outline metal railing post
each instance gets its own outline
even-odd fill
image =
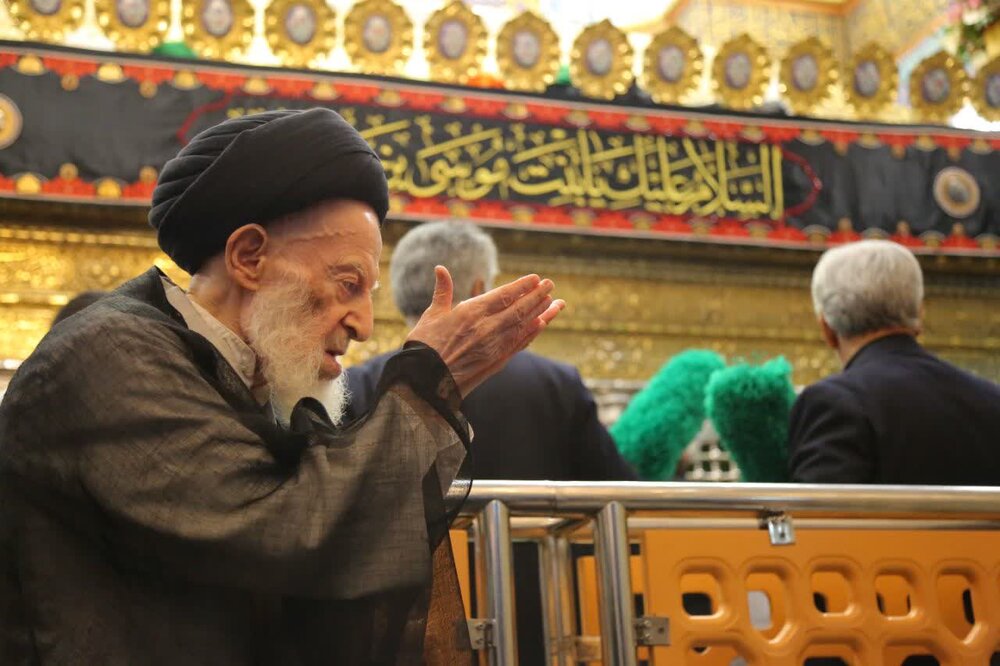
[[[570,547],[567,538],[550,534],[538,543],[540,578],[547,666],[570,666],[575,663],[574,646],[575,633],[574,622],[573,591],[570,568]]]
[[[627,517],[625,507],[620,502],[610,502],[597,514],[594,537],[599,595],[602,662],[607,665],[622,666],[637,666],[634,608],[630,571],[630,555],[627,531]]]
[[[480,598],[485,600],[484,617],[492,620],[489,654],[489,665],[494,666],[517,666],[516,620],[513,591],[512,552],[509,508],[499,500],[489,501],[478,517],[477,565],[482,573],[486,593]]]

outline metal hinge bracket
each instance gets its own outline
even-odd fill
[[[791,545],[795,543],[795,532],[791,517],[783,513],[764,516],[764,521],[767,527],[771,544],[776,546],[785,545]]]
[[[658,616],[644,616],[635,619],[635,632],[637,645],[644,646],[657,646],[670,645],[669,626],[669,618]]]
[[[483,650],[494,646],[493,635],[495,621],[491,619],[478,619],[474,618],[467,620],[467,623],[471,647],[474,650]]]

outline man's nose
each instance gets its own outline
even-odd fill
[[[349,333],[351,339],[361,342],[366,341],[372,334],[374,325],[373,306],[371,299],[365,299],[362,305],[349,311],[344,323]]]

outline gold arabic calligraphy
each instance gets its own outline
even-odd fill
[[[385,167],[391,191],[420,198],[445,197],[468,201],[490,198],[508,201],[533,201],[553,206],[566,205],[608,210],[641,210],[662,214],[780,219],[784,214],[781,146],[730,141],[637,134],[616,134],[586,129],[542,128],[521,123],[488,123],[423,114],[414,115],[342,106],[337,110],[358,129],[379,155]]]

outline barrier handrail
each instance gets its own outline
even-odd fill
[[[474,482],[461,511],[463,521],[475,534],[479,599],[477,626],[488,627],[488,662],[493,666],[517,666],[514,607],[510,602],[513,576],[511,543],[516,523],[529,522],[539,546],[545,614],[544,627],[548,642],[547,664],[551,666],[575,663],[571,650],[565,651],[569,610],[565,607],[572,594],[569,581],[568,540],[575,528],[589,524],[595,548],[603,664],[635,666],[638,636],[633,607],[629,549],[630,529],[644,525],[652,528],[667,527],[662,521],[689,521],[694,514],[703,529],[709,522],[745,530],[748,516],[757,516],[759,529],[768,529],[773,544],[794,543],[792,521],[817,527],[836,527],[835,523],[846,522],[856,527],[923,529],[983,529],[1000,532],[1000,487],[973,487],[707,483],[674,482],[567,482],[491,480]],[[463,494],[468,486],[455,485],[451,491]],[[639,618],[641,624],[663,618]]]
[[[611,502],[620,503],[627,511],[673,510],[807,512],[825,513],[842,512],[870,516],[882,516],[914,513],[971,517],[1000,516],[1000,487],[896,486],[850,485],[659,482],[569,482],[491,480],[474,482],[461,513],[472,517],[494,499],[504,503],[513,514],[595,514]]]

